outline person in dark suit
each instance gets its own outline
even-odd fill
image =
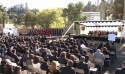
[[[75,69],[71,66],[73,66],[73,61],[72,60],[68,60],[67,65],[66,67],[62,67],[61,70],[61,74],[76,74]]]
[[[64,50],[63,53],[62,51],[58,60],[60,64],[66,65],[68,60],[66,57],[66,52]]]
[[[114,52],[116,54],[111,54],[111,56],[115,56],[115,61],[117,57],[116,51],[116,47],[114,43],[112,43],[109,50],[110,52]]]
[[[1,63],[0,68],[0,73],[4,73],[5,69],[6,69],[7,61],[3,60],[0,62]]]
[[[44,58],[44,62],[41,63],[41,67],[39,67],[43,70],[49,71],[48,70],[49,64],[48,63],[49,59],[50,58],[46,57]]]
[[[58,53],[56,50],[53,54],[53,55],[50,59],[50,61],[54,61],[52,60],[58,61],[58,55],[57,57]]]
[[[23,62],[26,62],[27,58],[28,60],[29,55],[29,51],[27,49],[22,58]]]
[[[125,74],[125,61],[123,61],[122,66],[122,68],[117,68],[115,72],[115,74]]]
[[[11,58],[14,58],[16,63],[18,63],[20,61],[19,57],[16,53],[16,50],[14,49],[10,52],[13,52],[11,54]]]
[[[84,70],[84,74],[89,74],[89,67],[87,63],[85,61],[85,57],[83,56],[81,56],[80,61],[76,63],[76,68]],[[78,73],[75,74],[82,74],[80,73],[76,72]]]

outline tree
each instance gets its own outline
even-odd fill
[[[61,16],[62,14],[62,10],[60,9],[46,9],[44,10],[40,12],[39,12],[37,16],[39,25],[41,25],[43,27],[47,28],[52,27],[56,27],[54,26],[58,27],[64,24],[62,24],[63,22],[62,18],[63,19]]]
[[[123,11],[124,7],[124,0],[115,0],[112,6],[112,11],[114,20],[115,19],[123,19],[123,15],[124,9]]]
[[[62,16],[63,12],[61,9],[53,9],[53,12],[55,12],[55,20],[53,21],[52,22],[50,25],[51,28],[64,28],[65,24],[64,26],[64,21]]]
[[[87,1],[89,2],[84,6],[84,12],[99,12],[100,10],[99,11],[100,5],[96,5],[91,3],[91,1]]]
[[[7,12],[9,16],[10,22],[14,23],[15,24],[22,24],[27,21],[28,23],[25,25],[31,25],[31,21],[33,25],[35,23],[37,23],[31,20],[36,20],[36,16],[35,16],[39,10],[37,9],[31,9],[33,10],[28,9],[27,5],[24,6],[24,4],[18,4],[20,5],[15,5],[9,8]],[[29,17],[33,17],[29,19],[26,18]],[[29,24],[29,22],[30,22],[30,23]]]
[[[31,13],[32,11],[35,15],[36,14],[40,11],[37,9],[31,9]]]
[[[110,16],[112,14],[112,10],[113,0],[106,0],[108,1],[104,0],[105,13],[105,17]],[[100,4],[100,6],[101,6],[101,5]]]
[[[76,10],[76,11],[78,15],[77,16],[78,19],[76,20],[80,20],[81,19],[81,15],[83,11],[84,7],[82,6],[84,6],[82,2],[78,2],[78,4],[77,2],[75,6]]]
[[[84,7],[84,11],[86,12],[90,12],[91,11],[91,7],[92,7],[91,1],[88,1],[87,5]]]
[[[14,23],[15,24],[23,24],[21,23],[25,21],[22,21],[25,19],[23,19],[26,12],[27,11],[23,4],[18,4],[20,5],[15,5],[9,8],[7,12],[9,16],[10,22]]]
[[[37,16],[35,15],[36,14],[30,11],[29,11],[25,14],[24,19],[26,27],[27,26],[31,26],[33,28],[37,23]]]
[[[61,10],[63,11],[62,16],[64,20],[64,21],[65,26],[68,22],[67,17],[68,19],[68,10],[69,9],[65,8]]]
[[[0,23],[4,24],[3,25],[4,28],[5,22],[7,22],[7,18],[6,7],[5,7],[2,5],[0,5]]]
[[[83,3],[81,2],[79,2],[75,4],[73,3],[69,3],[68,8],[64,8],[63,11],[63,17],[67,18],[65,17],[67,17],[69,23],[70,22],[69,24],[71,24],[73,21],[80,20],[82,16],[81,15],[83,11]]]

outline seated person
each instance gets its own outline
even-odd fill
[[[85,61],[85,57],[83,56],[82,55],[79,62],[76,62],[76,67],[77,69],[81,69],[84,70],[84,74],[89,74],[89,67],[87,63]],[[77,72],[76,72],[76,74],[82,74]]]
[[[95,53],[94,58],[95,64],[102,65],[104,65],[104,61],[105,57],[104,59],[104,54],[102,53],[100,49],[98,49]],[[99,61],[98,62],[98,60],[99,60]]]
[[[110,55],[110,53],[106,47],[104,47],[101,49],[103,54],[106,55]]]
[[[12,52],[11,55],[12,58],[14,58],[16,63],[18,63],[20,61],[19,57],[16,53],[16,50],[14,49],[10,52]]]
[[[59,59],[59,63],[65,65],[67,64],[68,59],[66,57],[66,52],[64,51],[62,52],[61,53]]]
[[[115,74],[125,74],[125,61],[123,61],[122,66],[122,68],[117,68],[115,72]]]
[[[46,57],[44,58],[44,62],[41,63],[41,69],[47,71],[48,71],[49,64],[48,63],[49,59],[50,58]]]
[[[5,68],[7,64],[8,63],[4,60],[3,59],[0,63],[1,63],[0,68],[0,73],[4,73]]]
[[[59,67],[60,65],[58,61],[52,61],[50,64],[49,69],[50,73],[53,74],[61,74],[59,70],[61,68]]]
[[[61,74],[76,74],[75,69],[71,66],[73,66],[73,61],[72,60],[68,60],[67,65],[66,67],[61,68]]]

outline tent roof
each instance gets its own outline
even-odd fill
[[[124,25],[125,21],[119,20],[113,20],[109,21],[105,20],[107,21],[104,20],[102,21],[76,21],[74,22],[79,22],[79,24],[87,26],[117,26]]]

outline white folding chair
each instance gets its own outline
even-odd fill
[[[27,70],[23,70],[22,73],[23,74],[31,74],[29,73],[28,72]]]
[[[114,51],[110,51],[110,54],[115,54],[115,52]]]
[[[84,74],[84,70],[82,69],[75,68],[75,70],[77,73]]]
[[[107,60],[109,65],[110,65],[110,60],[111,62],[110,57],[109,55],[104,55],[105,59],[106,62]],[[109,66],[107,67],[109,68]]]
[[[27,66],[26,62],[23,62],[23,66],[27,67]]]
[[[98,73],[98,69],[96,67],[95,69],[95,64],[93,63],[89,63],[91,64],[88,64],[90,68],[89,70],[95,74]]]
[[[0,57],[0,66],[1,64],[2,59]]]
[[[33,68],[35,72],[39,73],[40,71],[40,63],[36,63],[38,64],[33,64]]]
[[[46,70],[42,70],[42,68],[39,73],[42,74],[46,74]]]
[[[60,67],[65,67],[65,64],[60,64]]]
[[[104,58],[110,58],[110,56],[108,55],[104,55]]]
[[[102,72],[104,64],[104,60],[97,58],[95,58],[95,64],[99,65],[101,68],[101,72]]]
[[[6,56],[5,55],[6,59],[11,59],[11,57],[7,55]]]
[[[14,62],[15,62],[15,58],[12,58],[11,56],[11,61]]]
[[[31,65],[29,64],[27,65],[28,69],[33,70],[34,70],[32,63]]]
[[[28,74],[30,71],[31,73],[34,72],[33,61],[32,61],[28,59],[26,62],[28,70]]]
[[[28,69],[28,73],[26,74],[34,74],[35,72],[33,65],[34,64],[29,64],[27,65]]]

